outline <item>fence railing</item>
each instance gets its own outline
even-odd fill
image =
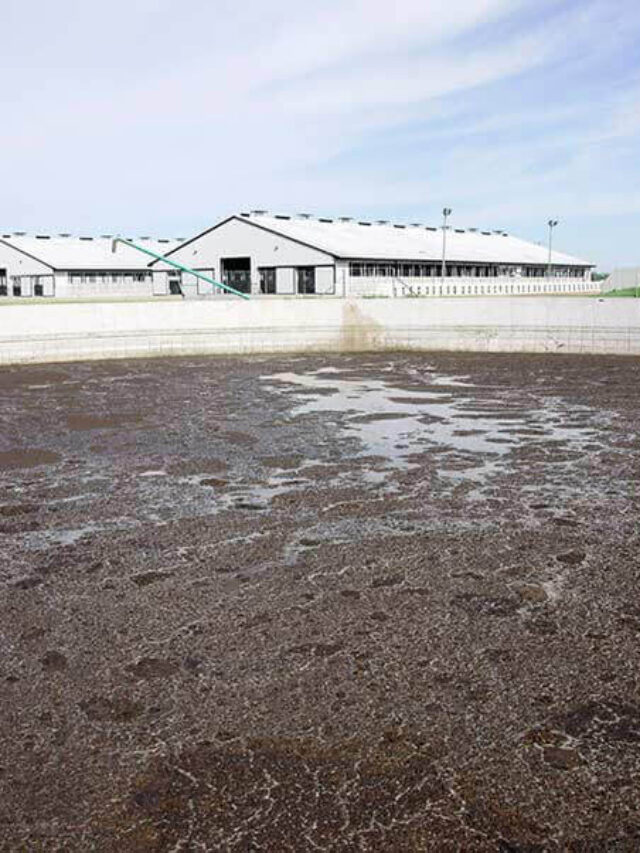
[[[502,276],[498,277],[423,277],[418,278],[382,277],[367,277],[349,277],[347,288],[347,294],[355,296],[374,296],[407,297],[437,296],[450,297],[459,296],[572,294],[589,293],[596,293],[600,291],[599,283],[584,279],[567,277],[535,278]]]

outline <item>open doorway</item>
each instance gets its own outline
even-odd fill
[[[221,261],[221,274],[222,282],[242,293],[251,293],[251,261],[249,257],[241,257],[239,258],[223,258]]]
[[[315,283],[315,267],[300,267],[296,269],[297,279],[297,290],[298,294],[315,294],[316,290]]]
[[[260,267],[258,271],[260,280],[260,294],[276,294],[276,267]]]
[[[170,270],[167,275],[168,285],[168,291],[170,295],[183,295],[181,283],[181,272],[177,270]]]

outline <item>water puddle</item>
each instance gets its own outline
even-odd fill
[[[21,542],[22,546],[30,550],[44,550],[56,546],[72,546],[83,540],[96,534],[130,530],[141,526],[141,521],[134,519],[121,519],[99,523],[90,523],[73,528],[53,528],[46,530],[19,534],[13,537],[14,541]]]
[[[585,408],[573,407],[570,411],[559,397],[520,401],[511,397],[509,389],[491,389],[491,397],[486,396],[487,389],[474,386],[467,377],[431,376],[422,379],[427,385],[413,391],[396,387],[388,380],[356,380],[339,378],[336,371],[325,368],[312,374],[282,373],[261,377],[275,386],[293,386],[300,392],[298,404],[290,411],[293,418],[319,413],[338,414],[342,437],[356,439],[359,447],[354,456],[381,456],[388,468],[409,468],[416,463],[411,457],[425,451],[454,452],[460,465],[444,459],[438,473],[456,483],[466,480],[482,480],[497,475],[508,466],[511,453],[535,446],[548,449],[570,447],[571,451],[580,451],[584,444],[598,439],[594,412]]]

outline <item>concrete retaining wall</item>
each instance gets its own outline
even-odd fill
[[[640,354],[640,301],[573,297],[492,297],[484,298],[397,299],[267,298],[249,302],[233,299],[174,301],[23,304],[0,306],[0,364],[211,353],[226,354],[289,351],[354,351],[395,349]]]

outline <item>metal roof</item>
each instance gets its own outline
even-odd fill
[[[1,236],[0,242],[40,261],[54,270],[143,270],[147,268],[150,257],[119,242],[115,252],[112,251],[112,238],[107,236],[97,237],[80,237],[39,235],[31,236],[21,235]],[[178,245],[179,240],[171,239],[127,238],[156,253],[163,255]]]
[[[238,218],[343,259],[438,261],[442,256],[442,229],[423,225],[406,225],[352,220],[346,217],[336,218],[312,218],[308,214],[295,216],[276,215],[254,212],[241,214]],[[448,262],[457,262],[546,265],[548,261],[548,248],[507,234],[501,231],[481,231],[477,229],[460,229],[451,227],[447,230],[446,257]],[[552,264],[587,267],[594,266],[591,262],[556,251],[552,251]]]

